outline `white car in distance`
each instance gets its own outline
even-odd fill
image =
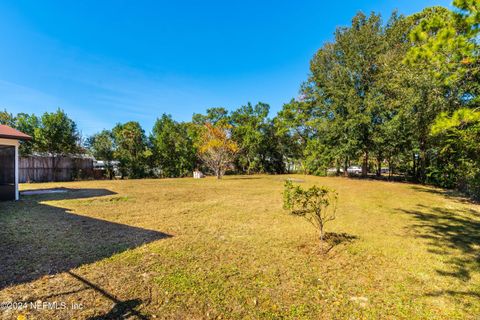
[[[350,174],[355,174],[357,175],[362,173],[362,168],[358,166],[350,166],[349,168],[348,166],[347,172]]]

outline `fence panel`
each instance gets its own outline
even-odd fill
[[[58,157],[28,156],[19,158],[19,183],[32,182],[72,181],[78,179],[90,179],[94,177],[93,168],[93,160],[91,159],[66,157]]]

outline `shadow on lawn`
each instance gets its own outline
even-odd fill
[[[149,317],[134,309],[142,304],[142,300],[138,299],[134,299],[125,301],[121,301],[111,294],[93,283],[84,278],[79,275],[69,271],[68,274],[76,279],[81,282],[89,288],[92,289],[114,303],[113,307],[108,313],[98,316],[88,318],[88,320],[93,320],[110,319],[114,320],[119,319],[132,319],[133,316],[136,319],[144,320],[149,319]]]
[[[343,233],[327,232],[325,235],[324,240],[332,246],[335,246],[344,243],[349,243],[359,238],[355,235],[351,235],[347,233]]]
[[[447,257],[447,263],[451,265],[451,270],[437,270],[437,273],[442,276],[453,277],[462,281],[467,282],[471,279],[473,273],[480,271],[480,217],[479,212],[472,209],[458,209],[454,210],[440,207],[429,207],[422,205],[418,205],[418,210],[412,210],[398,209],[398,211],[414,217],[418,222],[411,226],[415,232],[417,237],[427,240],[430,247],[429,252]],[[462,292],[447,290],[426,294],[430,296],[446,295],[457,296],[479,296],[479,292],[469,291]]]
[[[239,176],[232,176],[226,175],[226,180],[257,180],[262,179],[262,177],[254,176],[245,175]]]
[[[342,244],[348,244],[358,239],[358,237],[347,233],[343,233],[327,232],[324,237],[324,242],[320,243],[314,242],[314,248],[315,248],[313,252],[317,252],[321,254],[326,254],[336,247]],[[305,243],[297,247],[302,251],[311,253],[312,247],[312,243],[307,244]]]
[[[343,233],[327,232],[324,239],[325,241],[329,246],[326,251],[325,253],[327,253],[333,249],[335,247],[341,244],[345,244],[353,242],[353,241],[358,239],[358,237],[354,235],[346,234],[348,233]]]
[[[479,201],[476,200],[460,192],[455,190],[445,189],[436,188],[422,185],[414,185],[409,187],[411,188],[411,189],[422,192],[440,195],[458,202],[470,204],[479,204]]]
[[[31,281],[43,276],[64,272],[82,265],[94,262],[143,244],[166,238],[171,236],[164,233],[79,215],[69,212],[68,209],[48,205],[43,201],[77,199],[116,195],[112,192],[104,189],[79,189],[65,193],[49,194],[24,197],[22,201],[0,203],[0,237],[3,249],[0,258],[0,290],[7,286]],[[117,201],[115,197],[109,197],[97,201]]]

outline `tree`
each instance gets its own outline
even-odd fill
[[[479,86],[477,82],[480,70],[478,44],[478,40],[480,17],[480,2],[476,0],[456,0],[452,2],[458,9],[453,12],[441,7],[428,8],[422,12],[425,17],[411,33],[411,41],[415,44],[409,52],[406,58],[407,62],[415,64],[428,64],[438,79],[453,89],[463,88],[459,95],[470,94],[478,95]]]
[[[246,105],[241,107],[232,113],[231,118],[232,126],[232,136],[237,142],[239,146],[238,162],[240,167],[248,174],[261,171],[262,169],[260,156],[262,144],[264,139],[262,131],[265,119],[268,115],[269,107],[268,105],[260,103],[254,107],[249,103]]]
[[[455,187],[479,198],[480,190],[478,127],[478,112],[467,108],[478,108],[480,85],[480,66],[478,41],[480,17],[479,11],[480,5],[479,0],[454,0],[457,10],[451,11],[441,8],[433,8],[424,10],[425,19],[411,32],[411,39],[414,44],[406,58],[406,62],[417,67],[426,64],[436,83],[435,90],[440,91],[442,96],[448,101],[448,107],[439,110],[431,116],[433,125],[428,127],[431,141],[431,160],[428,164],[427,181],[444,187]]]
[[[280,173],[284,171],[283,159],[279,149],[279,142],[273,129],[273,123],[268,119],[269,105],[261,102],[253,106],[250,103],[235,110],[230,116],[232,126],[232,138],[239,144],[239,151],[237,159],[237,165],[242,171],[248,174],[255,173]]]
[[[284,137],[278,135],[275,128],[275,124],[273,120],[268,119],[264,126],[262,131],[263,137],[263,141],[260,153],[261,165],[261,172],[268,173],[272,173],[281,174],[286,172],[286,163],[283,151],[283,142]]]
[[[192,122],[195,124],[200,125],[204,125],[207,123],[209,123],[213,125],[219,124],[224,125],[228,123],[230,119],[229,118],[228,112],[225,108],[221,107],[214,107],[216,108],[211,108],[207,109],[207,113],[206,115],[200,114],[194,114],[192,117]]]
[[[0,111],[0,124],[5,125],[12,127],[14,127],[15,121],[15,120],[14,116],[5,109],[4,111]]]
[[[371,99],[376,96],[375,80],[380,70],[378,60],[380,55],[385,52],[387,46],[380,16],[373,14],[368,17],[360,13],[353,18],[351,27],[337,29],[335,36],[335,42],[327,44],[316,53],[310,64],[311,76],[304,92],[308,98],[318,110],[317,114],[328,121],[335,134],[330,135],[331,139],[338,140],[332,146],[339,146],[332,152],[343,157],[346,168],[351,158],[356,158],[359,154],[363,154],[363,174],[366,175],[368,171],[369,156],[373,145],[373,134],[376,125],[377,109],[372,107]]]
[[[41,127],[41,120],[37,116],[33,114],[20,113],[15,116],[15,128],[24,133],[30,135],[34,139],[26,141],[21,141],[20,148],[19,150],[21,155],[29,155],[33,153],[37,149],[36,145],[35,134],[35,129]]]
[[[443,187],[452,188],[456,188],[476,198],[480,198],[480,145],[478,142],[480,139],[480,111],[478,111],[466,108],[462,108],[451,114],[444,112],[439,115],[431,129],[431,133],[434,143],[434,155],[430,171],[430,177],[433,182]]]
[[[338,198],[338,194],[335,191],[323,186],[319,187],[315,185],[307,189],[304,189],[299,186],[294,186],[290,180],[285,181],[284,195],[284,208],[290,210],[291,214],[305,217],[319,232],[320,243],[322,247],[325,234],[325,225],[336,218],[336,210]]]
[[[174,121],[170,115],[163,114],[161,118],[157,119],[150,137],[153,155],[153,166],[159,169],[160,176],[165,177],[180,177],[189,175],[193,170],[196,162],[195,155],[194,141],[188,131],[188,125]]]
[[[93,156],[98,160],[104,161],[106,170],[107,177],[110,179],[114,179],[114,172],[112,163],[114,159],[115,148],[114,143],[112,132],[107,130],[104,130],[99,133],[95,134],[87,139],[87,144]]]
[[[74,154],[80,151],[80,135],[77,129],[76,123],[71,119],[67,115],[63,110],[59,109],[53,113],[44,113],[41,118],[40,126],[34,129],[34,133],[38,150],[38,151],[48,153],[55,155],[61,155]]]
[[[119,160],[120,164],[120,170],[122,177],[141,178],[147,176],[147,170],[148,168],[147,163],[148,159],[151,155],[151,151],[147,148],[147,140],[144,131],[138,122],[131,121],[124,124],[118,124],[113,128],[112,132],[115,145],[115,150],[114,154],[115,158]]]
[[[5,110],[0,113],[0,124],[7,125],[16,129],[24,133],[29,135],[34,139],[35,129],[36,128],[40,127],[40,119],[33,114],[20,113],[15,116]],[[35,149],[35,139],[25,141],[21,141],[19,151],[21,155],[28,155],[32,153]]]
[[[76,123],[71,119],[67,115],[63,110],[59,109],[55,112],[51,113],[44,113],[41,117],[40,125],[34,129],[35,149],[40,152],[48,154],[53,157],[53,162],[54,178],[55,178],[57,171],[60,158],[65,156],[79,153],[82,150],[80,146],[80,135],[77,129]]]
[[[479,31],[475,31],[473,25],[469,26],[466,11],[453,12],[441,7],[428,8],[413,16],[418,22],[409,35],[412,45],[405,58],[405,63],[413,67],[414,85],[418,94],[418,103],[413,119],[416,119],[415,129],[414,133],[417,138],[419,168],[415,175],[420,182],[431,182],[432,175],[428,170],[438,171],[432,167],[430,159],[435,150],[431,149],[432,144],[429,133],[436,117],[442,112],[452,113],[459,108],[469,106],[475,106],[479,91],[478,78],[478,57],[474,57],[478,51],[475,41],[475,35]],[[455,1],[455,4],[460,5],[462,1]]]
[[[386,50],[378,57],[379,72],[375,80],[373,94],[369,99],[369,103],[375,114],[374,120],[373,143],[372,151],[377,161],[377,175],[379,175],[382,162],[386,160],[389,164],[391,171],[395,163],[401,159],[403,172],[410,170],[411,174],[419,181],[425,181],[429,146],[428,135],[429,129],[437,113],[449,107],[442,91],[433,77],[427,65],[413,66],[405,62],[405,57],[412,46],[410,35],[413,29],[421,23],[429,13],[428,11],[406,17],[393,15],[385,30]],[[412,168],[407,168],[409,163],[412,163]]]
[[[275,135],[279,140],[279,148],[284,160],[289,166],[293,164],[294,166],[299,165],[305,173],[309,173],[305,166],[304,155],[308,142],[316,135],[317,131],[315,127],[316,120],[320,117],[316,112],[319,110],[309,101],[304,100],[300,101],[292,99],[289,103],[284,104],[282,108],[273,120]]]
[[[199,156],[208,168],[212,170],[217,178],[217,179],[221,179],[227,169],[233,165],[234,158],[239,149],[237,143],[231,139],[231,126],[226,124],[221,124],[217,122],[216,126],[208,123],[204,125],[199,146]]]
[[[406,18],[395,13],[384,27],[379,15],[372,14],[368,17],[360,13],[352,21],[352,27],[338,29],[335,35],[335,41],[327,44],[318,50],[311,62],[311,75],[307,83],[303,84],[301,101],[295,101],[285,106],[275,120],[291,131],[290,135],[300,148],[303,165],[306,173],[324,174],[329,166],[335,166],[339,173],[341,165],[346,176],[349,165],[362,157],[362,173],[366,175],[372,163],[371,159],[375,159],[376,173],[380,176],[382,164],[387,161],[392,169],[395,162],[402,161],[402,170],[413,161],[413,175],[425,182],[429,151],[428,131],[436,116],[440,112],[454,108],[449,92],[443,89],[433,76],[429,66],[413,66],[403,61],[412,45],[409,35],[431,12],[427,11]]]

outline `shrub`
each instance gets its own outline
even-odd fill
[[[330,221],[334,220],[336,217],[336,211],[338,199],[338,195],[336,191],[324,186],[317,186],[315,185],[307,189],[304,189],[297,185],[293,185],[292,181],[288,180],[285,183],[285,187],[283,195],[283,203],[284,209],[289,210],[291,214],[304,217],[308,221],[319,231],[319,239],[322,246],[325,234],[325,224]]]

